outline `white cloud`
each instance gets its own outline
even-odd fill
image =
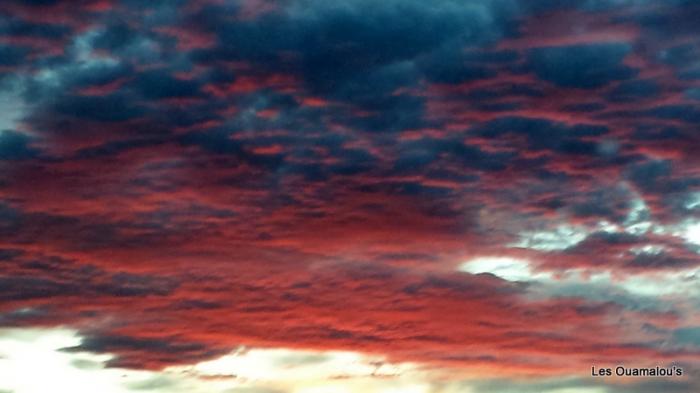
[[[690,222],[685,225],[683,236],[686,240],[688,242],[696,245],[700,245],[700,221],[695,222]]]
[[[383,357],[375,356],[369,356],[354,352],[338,351],[311,351],[284,349],[243,349],[215,360],[200,363],[189,369],[201,375],[235,375],[242,380],[251,381],[284,381],[288,382],[301,381],[323,378],[334,378],[365,377],[373,375],[388,376],[396,376],[415,369],[414,365],[406,364],[389,364]]]
[[[77,393],[124,393],[137,391],[198,393],[265,392],[305,393],[322,392],[326,393],[339,392],[390,393],[399,392],[428,393],[428,375],[412,364],[391,364],[380,356],[370,356],[355,352],[298,350],[278,348],[274,349],[242,349],[218,359],[188,366],[171,367],[159,372],[105,368],[105,364],[113,355],[67,352],[60,349],[78,346],[82,339],[76,331],[68,329],[0,329],[0,391],[10,391],[14,393],[42,393],[54,391]]]
[[[698,209],[700,208],[700,192],[695,192],[697,193],[692,193],[688,198],[684,204],[684,207],[689,210]]]
[[[0,389],[4,389],[17,393],[42,393],[54,391],[77,393],[89,393],[97,391],[105,393],[119,393],[127,391],[121,386],[121,373],[116,370],[85,370],[75,366],[80,361],[101,364],[109,358],[108,356],[77,354],[70,354],[59,351],[60,348],[74,346],[80,343],[80,339],[73,331],[60,329],[54,330],[24,329],[1,329],[0,334]]]
[[[564,250],[572,247],[578,244],[587,238],[591,231],[585,227],[563,224],[551,230],[533,231],[524,232],[520,233],[520,241],[509,245],[509,247],[520,248],[527,248],[539,251],[551,251]]]
[[[25,114],[26,110],[26,105],[21,96],[20,89],[17,82],[6,82],[4,86],[0,86],[0,131],[5,130],[12,130],[17,129],[17,124]]]
[[[461,264],[457,270],[473,274],[490,273],[509,281],[528,281],[545,279],[550,276],[546,273],[535,273],[533,270],[529,261],[522,259],[507,257],[477,257]]]
[[[629,272],[623,276],[619,276],[607,271],[593,271],[579,268],[562,271],[538,271],[532,261],[511,257],[485,256],[468,260],[459,266],[457,270],[473,274],[490,273],[508,281],[538,283],[530,290],[541,295],[552,294],[564,295],[567,287],[573,288],[590,287],[591,291],[597,291],[604,287],[610,289],[610,293],[623,291],[636,296],[656,296],[682,294],[687,297],[700,297],[700,269],[693,268],[684,270],[634,273]],[[638,253],[652,253],[658,250],[653,246],[639,248]]]

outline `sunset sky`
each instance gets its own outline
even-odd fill
[[[0,393],[660,393],[700,393],[700,1],[685,0],[1,0],[0,5]],[[681,367],[683,376],[646,378],[591,377],[591,368],[616,367]]]

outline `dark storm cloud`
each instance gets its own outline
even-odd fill
[[[582,103],[580,104],[574,104],[563,106],[562,110],[566,111],[575,112],[594,112],[599,111],[606,108],[606,105],[601,103]]]
[[[688,176],[681,176],[674,172],[675,162],[668,160],[650,160],[634,165],[628,170],[628,178],[637,186],[646,193],[659,194],[666,195],[686,191],[700,186],[700,178]]]
[[[222,131],[202,133],[201,132],[185,134],[178,141],[184,145],[196,145],[207,151],[212,153],[230,156],[242,162],[257,166],[267,167],[273,169],[282,164],[284,160],[284,155],[280,154],[260,155],[250,151],[239,141],[233,139],[229,133]]]
[[[625,102],[645,99],[649,100],[653,100],[660,90],[659,86],[654,81],[646,80],[633,80],[623,82],[610,92],[608,96],[608,99],[614,102]]]
[[[677,67],[684,67],[698,59],[698,55],[697,46],[690,44],[681,44],[683,45],[674,46],[666,49],[659,55],[662,61]]]
[[[446,163],[450,162],[459,164],[461,168],[468,168],[487,171],[496,171],[505,169],[514,154],[510,152],[496,152],[492,153],[483,151],[477,146],[468,145],[459,140],[442,139],[442,140],[427,138],[405,143],[400,146],[400,154],[395,163],[394,169],[399,173],[408,173],[419,172],[441,162]]]
[[[50,278],[15,276],[9,277],[0,275],[0,282],[1,286],[0,297],[4,301],[43,299],[48,299],[54,297],[93,296],[140,297],[150,295],[168,295],[174,286],[170,281],[147,276],[130,275],[123,273],[114,275],[105,279],[99,279],[93,282],[77,282],[91,277],[81,273],[65,281],[56,281]]]
[[[422,98],[417,97],[407,94],[402,95],[391,95],[372,97],[368,96],[362,99],[361,105],[376,111],[365,116],[355,117],[350,114],[343,114],[338,116],[347,124],[360,130],[371,131],[399,131],[399,130],[420,128],[429,126],[429,123],[424,120],[424,102]]]
[[[695,100],[700,100],[700,88],[693,88],[691,89],[690,89],[685,92],[686,96]]]
[[[652,12],[648,10],[637,16],[635,20],[642,27],[646,29],[652,34],[657,34],[672,38],[695,34],[699,31],[696,21],[700,16],[700,7],[695,0],[673,0],[665,3],[669,6],[663,10],[666,12]]]
[[[105,26],[95,39],[93,43],[94,47],[100,49],[106,49],[111,51],[115,51],[121,49],[134,42],[140,39],[140,32],[129,27],[129,26],[124,20],[119,22]]]
[[[529,51],[528,56],[529,64],[539,78],[563,87],[590,89],[602,86],[610,82],[628,79],[636,75],[637,70],[622,63],[625,56],[630,53],[631,49],[630,45],[623,43],[612,43],[608,44],[592,44],[535,48]]]
[[[636,119],[656,120],[661,121],[678,121],[692,125],[700,120],[700,109],[691,102],[686,103],[669,105],[660,105],[644,110],[632,110],[612,111],[598,116],[602,119],[610,120],[615,119],[631,120]]]
[[[71,95],[63,97],[56,103],[54,109],[58,114],[70,116],[86,120],[92,120],[108,122],[117,122],[137,118],[145,112],[143,108],[135,104],[131,98],[125,95],[119,93],[105,96],[91,96]]]
[[[696,80],[700,79],[700,68],[695,68],[697,69],[692,69],[684,71],[679,74],[680,79],[685,80]]]
[[[19,46],[6,45],[0,44],[0,66],[16,66],[20,65],[24,63],[25,59],[29,52],[28,48],[23,47]]]
[[[507,6],[509,2],[497,2],[488,6],[475,2],[440,1],[431,3],[390,1],[378,3],[363,0],[354,2],[291,2],[283,9],[250,22],[232,24],[215,14],[216,10],[204,9],[206,13],[200,16],[207,28],[216,29],[221,45],[219,51],[208,55],[227,58],[280,61],[279,54],[288,51],[297,52],[301,57],[301,71],[311,86],[322,91],[332,91],[343,84],[349,76],[356,76],[395,63],[413,59],[422,54],[429,53],[445,43],[475,43],[489,38],[490,16],[498,18],[497,12]],[[277,34],[268,34],[271,30]]]
[[[45,279],[26,277],[0,277],[0,281],[2,289],[0,297],[3,301],[18,300],[23,300],[38,298],[47,298],[61,294],[74,294],[77,288],[70,285],[66,285]]]
[[[427,79],[431,82],[449,84],[457,84],[473,80],[490,78],[496,75],[496,71],[488,67],[487,58],[487,53],[476,55],[472,53],[465,53],[458,48],[444,49],[444,54],[438,53],[429,57],[421,63],[421,67]],[[517,57],[517,54],[508,51],[504,56],[505,60],[510,56]]]
[[[500,68],[518,60],[519,56],[517,52],[506,50],[499,51],[479,50],[468,50],[464,48],[464,42],[451,42],[426,56],[418,58],[417,64],[421,72],[429,82],[445,84],[457,84],[477,80],[488,79],[495,76]]]
[[[56,257],[30,258],[24,257],[22,253],[12,252],[5,257],[5,274],[0,276],[0,297],[6,301],[45,299],[49,299],[53,297],[140,297],[157,295],[162,296],[170,294],[179,284],[171,278],[142,274],[136,274],[124,272],[109,273],[92,265],[81,264],[77,262]]]
[[[591,192],[583,196],[583,200],[579,201],[574,201],[575,197],[570,198],[572,201],[572,211],[575,216],[585,218],[607,219],[613,222],[622,222],[629,212],[631,194],[628,191],[621,188],[610,188]],[[559,204],[561,206],[568,205],[567,200],[563,197]]]
[[[66,0],[29,0],[25,2],[25,3],[32,6],[48,6],[60,3]]]
[[[81,159],[87,159],[108,156],[113,156],[132,149],[155,146],[166,142],[161,138],[145,138],[143,139],[131,139],[108,142],[98,146],[81,149],[75,152],[74,158]]]
[[[663,253],[651,255],[649,254],[641,254],[636,256],[627,262],[625,266],[634,269],[645,269],[652,270],[657,269],[661,270],[666,269],[682,269],[694,267],[699,264],[698,261],[691,257],[677,257]]]
[[[86,337],[81,344],[75,347],[67,348],[65,350],[73,351],[106,352],[113,351],[118,348],[124,350],[154,350],[159,349],[164,352],[171,353],[184,353],[201,350],[205,347],[200,344],[182,344],[159,339],[142,339],[125,336],[117,336],[111,335],[109,336],[100,336]]]
[[[314,1],[307,4],[292,2],[273,12],[252,21],[229,23],[214,10],[207,8],[193,20],[196,25],[215,32],[219,41],[218,46],[200,51],[194,57],[201,63],[222,60],[247,60],[264,69],[284,70],[298,76],[312,93],[354,104],[377,114],[354,120],[350,125],[371,130],[400,130],[422,126],[423,100],[409,95],[394,95],[397,89],[413,86],[423,77],[435,82],[465,81],[494,75],[487,67],[489,63],[507,61],[514,53],[486,55],[469,53],[458,55],[465,47],[483,43],[498,37],[499,24],[510,11],[511,3],[503,1],[485,4],[475,2],[461,3],[448,0],[430,3],[389,1],[379,3],[366,1],[326,3]]]
[[[521,117],[501,117],[481,125],[475,126],[471,131],[479,135],[490,138],[497,138],[508,135],[517,135],[525,137],[529,148],[533,150],[547,150],[557,153],[568,155],[598,155],[598,143],[589,139],[606,134],[609,130],[604,126],[588,124],[569,125],[558,123],[545,119]]]
[[[8,37],[17,38],[23,37],[30,38],[38,38],[52,40],[58,40],[66,37],[71,31],[70,27],[60,24],[49,24],[33,22],[18,18],[11,18],[7,17],[0,21],[0,34]]]
[[[522,83],[518,84],[509,83],[507,84],[501,84],[489,85],[488,87],[476,89],[471,89],[466,93],[466,97],[475,101],[491,100],[517,97],[522,98],[530,98],[543,97],[544,93],[540,87],[534,84],[526,84]]]
[[[148,99],[171,98],[177,98],[192,97],[198,95],[200,85],[195,81],[191,81],[174,78],[168,70],[149,70],[139,75],[133,82],[135,88],[138,89],[142,96]]]
[[[12,260],[13,259],[23,254],[23,251],[19,249],[0,249],[0,261]]]
[[[74,347],[63,348],[62,350],[70,352],[119,353],[123,355],[110,360],[105,364],[109,367],[151,368],[170,363],[187,364],[193,364],[217,355],[223,355],[227,350],[215,350],[202,343],[194,342],[183,342],[174,337],[150,338],[139,338],[122,335],[94,334],[84,338],[80,344]]]
[[[37,157],[38,151],[30,146],[32,139],[28,136],[22,133],[8,130],[0,130],[0,160],[16,160],[27,159]]]

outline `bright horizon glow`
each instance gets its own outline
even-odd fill
[[[442,393],[478,393],[479,381],[459,380],[436,382],[442,376],[410,363],[392,364],[379,357],[365,355],[357,352],[296,350],[280,348],[268,349],[240,349],[217,359],[189,366],[170,367],[160,371],[140,371],[117,368],[105,368],[105,364],[113,355],[67,352],[60,349],[79,345],[82,338],[75,330],[64,328],[42,329],[36,328],[28,329],[0,328],[0,392],[25,393],[65,392],[74,393],[127,393],[131,392],[182,393]],[[560,388],[554,387],[542,389],[542,393],[606,393],[605,387]],[[42,376],[38,378],[36,372],[42,369]]]
[[[62,349],[80,345],[82,338],[75,330],[62,328],[52,329],[0,329],[0,392],[27,393],[43,393],[51,391],[78,393],[100,392],[109,393],[125,393],[134,391],[223,393],[234,392],[268,392],[283,388],[292,393],[327,392],[366,392],[387,393],[406,392],[425,393],[429,392],[425,379],[428,375],[411,364],[392,364],[379,357],[344,351],[314,351],[283,349],[284,348],[239,350],[216,359],[189,366],[170,367],[160,372],[130,370],[118,368],[104,368],[113,355],[62,351]],[[42,370],[42,377],[37,379],[36,370]]]

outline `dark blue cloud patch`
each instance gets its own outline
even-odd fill
[[[311,93],[352,104],[364,110],[374,109],[378,116],[369,115],[359,127],[374,130],[401,130],[421,126],[422,104],[414,97],[393,98],[393,94],[399,89],[414,86],[424,77],[430,82],[451,83],[493,76],[494,72],[488,65],[510,62],[517,54],[511,51],[488,53],[464,51],[468,47],[482,44],[499,37],[502,24],[512,12],[511,1],[499,1],[487,4],[446,0],[431,3],[389,1],[379,2],[361,1],[333,3],[315,1],[303,4],[292,2],[255,20],[231,24],[216,9],[206,8],[192,20],[193,25],[215,33],[220,41],[216,47],[194,52],[193,59],[202,63],[225,60],[250,61],[262,70],[269,69],[298,75]],[[405,119],[410,113],[413,119]]]
[[[627,102],[643,100],[643,99],[650,100],[656,99],[661,90],[659,86],[656,82],[649,80],[634,80],[623,82],[613,89],[608,95],[608,100],[615,102]]]
[[[17,66],[25,63],[26,56],[31,52],[28,48],[20,46],[10,45],[6,45],[0,44],[0,66]]]
[[[47,40],[59,40],[68,36],[73,30],[66,25],[62,24],[39,23],[28,21],[23,19],[6,17],[0,20],[0,35],[8,37],[19,38],[39,38]]]
[[[421,65],[424,74],[429,82],[445,84],[458,84],[474,80],[491,78],[497,74],[496,70],[488,67],[483,58],[481,58],[476,61],[470,61],[469,57],[475,56],[462,53],[459,49],[453,48],[442,55],[432,56],[425,60]]]
[[[224,131],[196,132],[186,134],[178,137],[178,142],[184,146],[197,146],[207,152],[230,157],[235,163],[242,164],[248,164],[260,168],[266,168],[269,170],[274,170],[280,167],[284,162],[285,158],[285,154],[256,154],[250,150],[250,148],[240,141],[232,139],[230,134]]]
[[[593,219],[597,222],[604,219],[609,221],[618,223],[623,222],[629,212],[629,207],[630,194],[628,190],[620,187],[615,187],[596,190],[584,195],[581,201],[574,202],[571,210],[574,216],[587,219]],[[561,207],[578,199],[574,196],[572,199],[564,198],[561,202]]]
[[[696,21],[700,18],[700,5],[694,0],[673,0],[662,3],[664,5],[656,9],[652,8],[634,17],[635,21],[644,28],[651,34],[655,34],[660,36],[673,38],[677,37],[697,35],[700,30]]]
[[[681,346],[685,346],[693,348],[700,348],[700,325],[695,327],[690,327],[678,329],[673,332],[673,339],[676,344]]]
[[[115,353],[119,355],[107,363],[107,367],[122,367],[142,369],[149,369],[158,368],[170,364],[192,364],[224,354],[227,350],[212,348],[200,342],[184,342],[174,337],[136,337],[113,334],[93,334],[86,336],[79,345],[61,349],[64,351],[71,352]]]
[[[124,48],[138,40],[140,36],[138,32],[132,28],[125,22],[118,22],[104,27],[98,36],[94,40],[92,44],[95,48],[113,51],[117,51]]]
[[[497,171],[504,170],[515,155],[511,152],[485,152],[477,146],[466,144],[462,140],[450,139],[442,139],[424,138],[419,140],[404,143],[399,148],[399,156],[394,165],[394,170],[400,173],[418,173],[433,168],[440,163],[455,164],[462,168],[480,171]]]
[[[24,251],[20,249],[4,248],[0,249],[0,262],[5,261],[9,261],[13,260],[19,256],[23,255]]]
[[[698,54],[696,46],[692,44],[683,44],[681,45],[673,46],[662,50],[658,55],[659,59],[668,64],[678,67],[683,67],[698,59]]]
[[[518,83],[510,83],[504,84],[499,82],[484,88],[470,89],[465,95],[466,98],[475,101],[489,101],[506,99],[511,98],[540,98],[545,96],[544,91],[536,85],[532,84]]]
[[[669,47],[663,49],[657,54],[657,58],[662,62],[673,67],[676,71],[676,75],[682,80],[693,80],[700,79],[700,69],[698,65],[700,61],[700,52],[696,43],[688,43]]]
[[[200,92],[200,85],[197,81],[180,79],[172,76],[172,72],[165,70],[148,70],[138,75],[133,83],[133,87],[138,90],[142,97],[149,99],[176,98],[185,98],[198,96]]]
[[[688,123],[697,124],[700,120],[700,107],[693,105],[664,105],[642,112],[641,114],[662,119],[675,120],[679,120]]]
[[[100,96],[66,95],[55,103],[53,109],[59,114],[85,120],[108,122],[116,122],[134,119],[144,115],[144,109],[134,103],[133,99],[122,93],[115,93],[110,95]]]
[[[308,39],[302,48],[307,78],[313,82],[318,77],[336,76],[342,80],[344,75],[376,69],[381,66],[410,59],[431,52],[445,43],[454,41],[468,43],[481,41],[490,26],[485,16],[492,10],[474,3],[466,4],[450,1],[439,1],[434,3],[389,1],[380,3],[359,1],[361,2],[348,3],[349,7],[338,4],[317,6],[300,20],[306,24],[306,30],[302,35]],[[328,59],[335,59],[339,64],[327,63]],[[340,75],[325,75],[329,72],[340,72]]]
[[[513,116],[509,117],[502,117],[473,127],[470,132],[479,136],[496,139],[509,135],[524,138],[528,148],[537,151],[545,150],[565,155],[572,155],[595,156],[599,154],[597,138],[609,132],[608,128],[604,126],[588,124],[568,125],[544,119]]]
[[[423,118],[425,107],[423,98],[414,96],[409,94],[379,96],[366,101],[362,104],[373,109],[358,116],[358,113],[351,113],[339,114],[338,119],[344,123],[360,130],[372,132],[383,132],[400,131],[406,129],[416,129],[428,126],[430,123]],[[370,106],[373,101],[374,106]]]
[[[329,167],[329,171],[334,174],[345,175],[353,175],[370,171],[375,168],[378,161],[376,157],[366,150],[360,149],[341,149],[332,155],[341,161],[340,162]]]
[[[682,257],[673,256],[665,253],[659,254],[640,254],[635,256],[624,264],[626,268],[634,269],[655,270],[661,270],[684,269],[691,268],[699,264],[696,258]]]
[[[700,101],[700,88],[692,88],[685,91],[685,95],[689,98]]]
[[[390,182],[380,185],[366,185],[359,187],[359,191],[366,193],[379,193],[393,195],[400,195],[418,198],[422,198],[426,200],[443,200],[450,195],[454,194],[454,190],[446,187],[433,186],[429,186],[422,184],[419,182]],[[455,211],[446,206],[442,206],[453,214]]]
[[[585,113],[590,112],[597,112],[606,109],[606,105],[602,103],[591,102],[589,103],[583,103],[566,105],[561,108],[563,111],[572,112],[581,112]]]
[[[683,80],[700,80],[700,68],[692,68],[690,69],[679,73],[679,78]]]
[[[54,257],[47,257],[39,259],[26,258],[18,260],[18,255],[12,255],[12,266],[6,266],[12,275],[0,275],[0,299],[7,301],[14,300],[47,299],[53,297],[129,297],[162,296],[168,295],[179,286],[178,281],[168,277],[120,272],[111,273],[90,265],[82,265],[70,260]]]
[[[118,63],[111,63],[95,64],[88,68],[83,68],[81,71],[71,75],[67,75],[63,82],[64,85],[72,87],[75,89],[96,88],[103,87],[109,84],[124,80],[133,79],[135,72],[134,68],[128,64],[120,62]]]
[[[110,156],[113,156],[126,151],[139,148],[145,148],[155,146],[165,142],[162,138],[158,138],[150,137],[152,138],[133,139],[119,140],[107,142],[98,146],[81,149],[75,152],[73,158],[80,159],[86,159]]]
[[[633,134],[633,139],[648,141],[657,141],[661,142],[666,141],[671,141],[684,138],[684,132],[681,128],[674,126],[663,126],[639,125]]]
[[[700,185],[700,178],[696,178],[678,175],[678,171],[674,170],[675,162],[668,160],[649,160],[636,164],[630,167],[626,176],[645,193],[664,194],[669,194],[682,193]]]
[[[34,158],[38,156],[39,152],[37,149],[31,147],[32,138],[25,134],[9,130],[0,130],[0,160],[18,160]]]
[[[27,5],[34,6],[50,6],[61,3],[62,2],[66,0],[23,0],[22,3]]]
[[[518,52],[511,50],[466,50],[459,45],[444,46],[427,56],[418,60],[418,65],[428,82],[453,85],[478,80],[491,79],[497,76],[498,72],[519,60]]]
[[[649,159],[632,165],[627,168],[625,175],[637,188],[648,203],[653,204],[658,216],[668,219],[680,219],[687,218],[694,212],[687,210],[686,203],[689,194],[700,190],[700,177],[682,174],[683,169],[677,162],[670,160],[660,160]]]
[[[536,48],[529,51],[528,56],[529,66],[540,79],[550,82],[562,87],[589,89],[603,86],[613,81],[629,79],[637,74],[637,70],[622,63],[625,56],[631,52],[631,47],[624,43],[604,43],[599,44],[586,44],[566,46],[557,46]]]

